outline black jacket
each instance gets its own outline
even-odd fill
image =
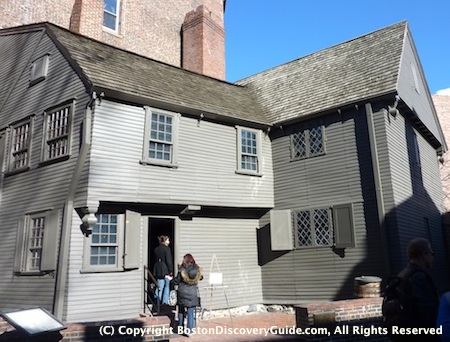
[[[173,272],[173,264],[171,250],[169,247],[163,244],[161,244],[155,248],[154,252],[155,258],[155,262],[153,270],[153,274],[156,279],[163,279],[167,275]]]
[[[195,265],[180,266],[177,276],[174,279],[174,284],[178,285],[178,305],[185,307],[194,307],[199,306],[198,289],[198,282],[203,279],[203,274],[202,270],[199,266],[195,264]]]
[[[400,278],[409,273],[407,295],[409,298],[407,299],[408,305],[405,302],[405,307],[408,314],[409,327],[433,328],[436,327],[436,323],[439,303],[439,297],[432,279],[429,274],[417,265],[410,262],[410,264],[399,273]],[[434,335],[425,335],[414,335],[404,336],[406,341],[419,341],[423,342],[428,341],[439,341],[438,337]]]

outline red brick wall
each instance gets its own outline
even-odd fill
[[[223,26],[223,19],[219,17],[208,8],[204,6],[200,6],[195,10],[187,14],[182,31],[183,47],[182,64],[183,68],[217,78],[221,79],[225,79],[225,59],[220,57],[225,55],[225,34]]]
[[[208,26],[203,30],[204,38],[211,41],[198,47],[204,49],[191,55],[196,58],[203,55],[206,50],[210,55],[209,59],[199,59],[207,63],[200,68],[200,72],[224,79],[225,73],[224,69],[225,61],[223,23],[223,0],[159,0],[143,1],[121,0],[120,9],[120,22],[119,31],[115,33],[103,28],[103,0],[41,0],[37,1],[21,0],[0,0],[0,28],[16,26],[45,21],[67,28],[101,41],[175,66],[181,66],[181,30],[186,14],[202,6],[209,16]]]

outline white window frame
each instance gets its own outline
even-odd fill
[[[115,243],[109,243],[93,242],[93,237],[96,234],[92,233],[87,237],[85,237],[84,249],[83,266],[83,272],[106,272],[123,271],[123,257],[124,227],[125,223],[124,214],[118,214],[104,213],[102,214],[97,214],[98,222],[96,226],[101,225],[102,216],[107,215],[111,216],[113,215],[117,217],[117,226],[116,239]],[[93,247],[115,247],[115,264],[91,264],[91,253]]]
[[[41,162],[46,162],[57,161],[68,158],[70,156],[72,135],[72,130],[73,116],[75,101],[71,100],[48,110],[44,111],[43,126],[44,124],[43,133],[43,138],[41,156]],[[54,130],[58,131],[58,127],[51,126],[50,120],[52,116],[63,111],[67,114],[67,118],[63,120],[63,127],[67,127],[65,131],[61,132],[52,133]],[[65,152],[60,154],[53,155],[49,153],[49,149],[52,144],[56,144],[59,142],[65,143]],[[59,125],[59,130],[62,128]]]
[[[103,28],[107,30],[112,32],[117,33],[119,32],[120,14],[120,7],[121,5],[120,0],[114,0],[116,4],[115,12],[112,12],[106,9],[106,5],[105,0],[103,0],[104,5],[103,10]],[[114,28],[108,27],[105,23],[105,16],[111,16],[115,18],[114,24]]]
[[[236,173],[248,175],[252,175],[261,176],[262,174],[262,135],[261,130],[253,129],[245,127],[240,126],[236,126],[237,138],[237,150],[236,152],[237,156],[237,160]],[[242,132],[248,132],[255,135],[256,149],[256,153],[246,152],[241,151],[243,147],[242,142]],[[256,169],[254,170],[243,167],[243,156],[247,156],[251,157],[256,158]]]
[[[8,172],[17,172],[29,169],[31,146],[32,124],[32,119],[30,118],[10,126],[10,146],[9,161]],[[20,159],[23,163],[23,165],[17,165],[16,157],[25,154],[26,154],[25,158]],[[26,126],[25,132],[19,129]],[[18,134],[20,135],[18,138]]]
[[[179,124],[181,115],[179,113],[175,113],[164,110],[149,107],[145,107],[145,127],[144,132],[143,153],[141,161],[142,164],[147,164],[171,167],[177,167],[178,138]],[[155,115],[160,116],[171,117],[172,121],[171,126],[171,137],[170,141],[164,139],[160,139],[151,136],[152,132],[152,117]],[[150,143],[152,142],[156,144],[168,146],[170,151],[170,158],[168,159],[150,157]]]
[[[300,160],[321,156],[326,154],[326,144],[325,129],[324,125],[319,125],[297,132],[292,133],[290,136],[291,161]],[[320,129],[321,131],[323,151],[316,153],[311,152],[311,140],[310,136],[312,129]],[[295,135],[298,135],[303,133],[303,137],[305,146],[305,152],[306,152],[304,156],[296,156],[297,152],[295,141]]]
[[[117,218],[117,224],[116,241],[113,243],[101,243],[93,242],[93,233],[84,238],[84,244],[83,259],[81,273],[90,273],[115,272],[133,269],[137,269],[142,265],[141,254],[141,214],[126,209],[125,214],[121,213],[102,213],[97,214],[98,222],[101,222],[101,215],[115,215]],[[116,248],[116,262],[114,265],[110,264],[98,265],[91,265],[91,255],[92,247],[99,247],[97,246],[112,247]]]

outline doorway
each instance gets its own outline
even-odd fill
[[[154,218],[150,217],[148,221],[148,242],[147,264],[151,272],[153,272],[153,268],[155,263],[154,250],[159,244],[159,239],[157,238],[161,235],[166,235],[170,238],[170,242],[169,246],[171,250],[172,256],[172,260],[174,266],[175,264],[174,258],[175,244],[175,220],[170,218]],[[171,270],[174,272],[176,270]]]

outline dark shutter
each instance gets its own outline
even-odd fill
[[[58,245],[59,229],[60,218],[59,215],[59,210],[54,210],[47,213],[45,221],[43,243],[42,248],[41,263],[40,270],[43,272],[47,272],[56,270]]]
[[[338,205],[333,207],[334,230],[335,244],[335,248],[342,248],[355,247],[356,244],[355,239],[354,225],[353,212],[353,208],[352,204],[346,204],[342,205]]]

